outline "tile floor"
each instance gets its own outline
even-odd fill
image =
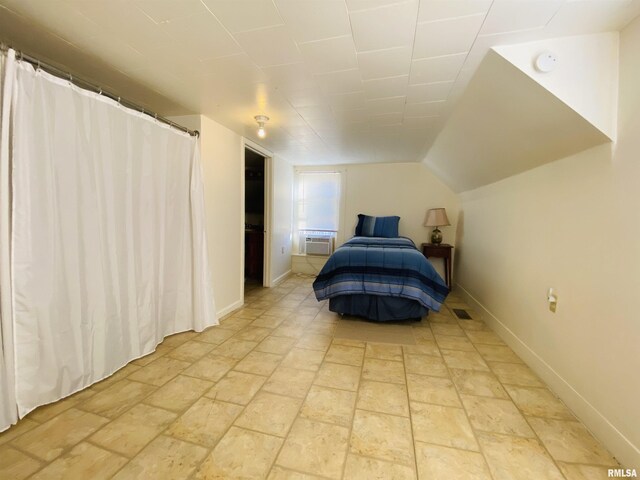
[[[496,479],[606,479],[606,469],[618,464],[518,357],[480,320],[456,320],[449,308],[468,308],[454,292],[441,313],[404,327],[412,330],[418,344],[409,346],[333,339],[338,317],[316,301],[311,291],[311,277],[293,276],[274,289],[254,288],[247,292],[246,307],[223,320],[221,325],[200,333],[188,332],[167,337],[154,353],[130,363],[111,377],[71,397],[40,408],[0,436],[0,479],[223,479],[230,478],[307,479]]]

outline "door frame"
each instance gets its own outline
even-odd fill
[[[252,150],[265,158],[264,191],[265,189],[264,208],[264,232],[263,273],[263,286],[268,287],[272,287],[271,276],[271,257],[273,201],[272,171],[273,167],[273,153],[267,149],[249,139],[243,137],[241,144],[241,169],[243,178],[241,192],[241,220],[240,224],[242,241],[241,252],[241,297],[244,302],[244,281],[245,259],[245,243],[244,239],[245,233],[245,182],[244,178],[245,164],[245,149]]]

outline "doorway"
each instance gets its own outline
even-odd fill
[[[264,286],[265,236],[266,231],[265,212],[265,180],[266,158],[252,149],[245,147],[245,190],[245,214],[244,237],[245,241],[244,276],[244,289],[245,295],[252,290]]]

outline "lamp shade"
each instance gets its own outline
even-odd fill
[[[447,217],[446,213],[445,208],[436,208],[428,210],[424,226],[429,227],[447,226],[451,224],[450,223]]]

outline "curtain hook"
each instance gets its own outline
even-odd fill
[[[119,95],[117,99],[118,104],[121,104],[121,98]]]
[[[102,95],[103,92],[102,87],[99,87],[99,93],[98,91],[99,95]]]
[[[39,59],[37,62],[37,66],[36,71],[40,71],[41,67],[41,64]]]
[[[158,118],[158,113],[155,113],[154,117],[156,121]]]

